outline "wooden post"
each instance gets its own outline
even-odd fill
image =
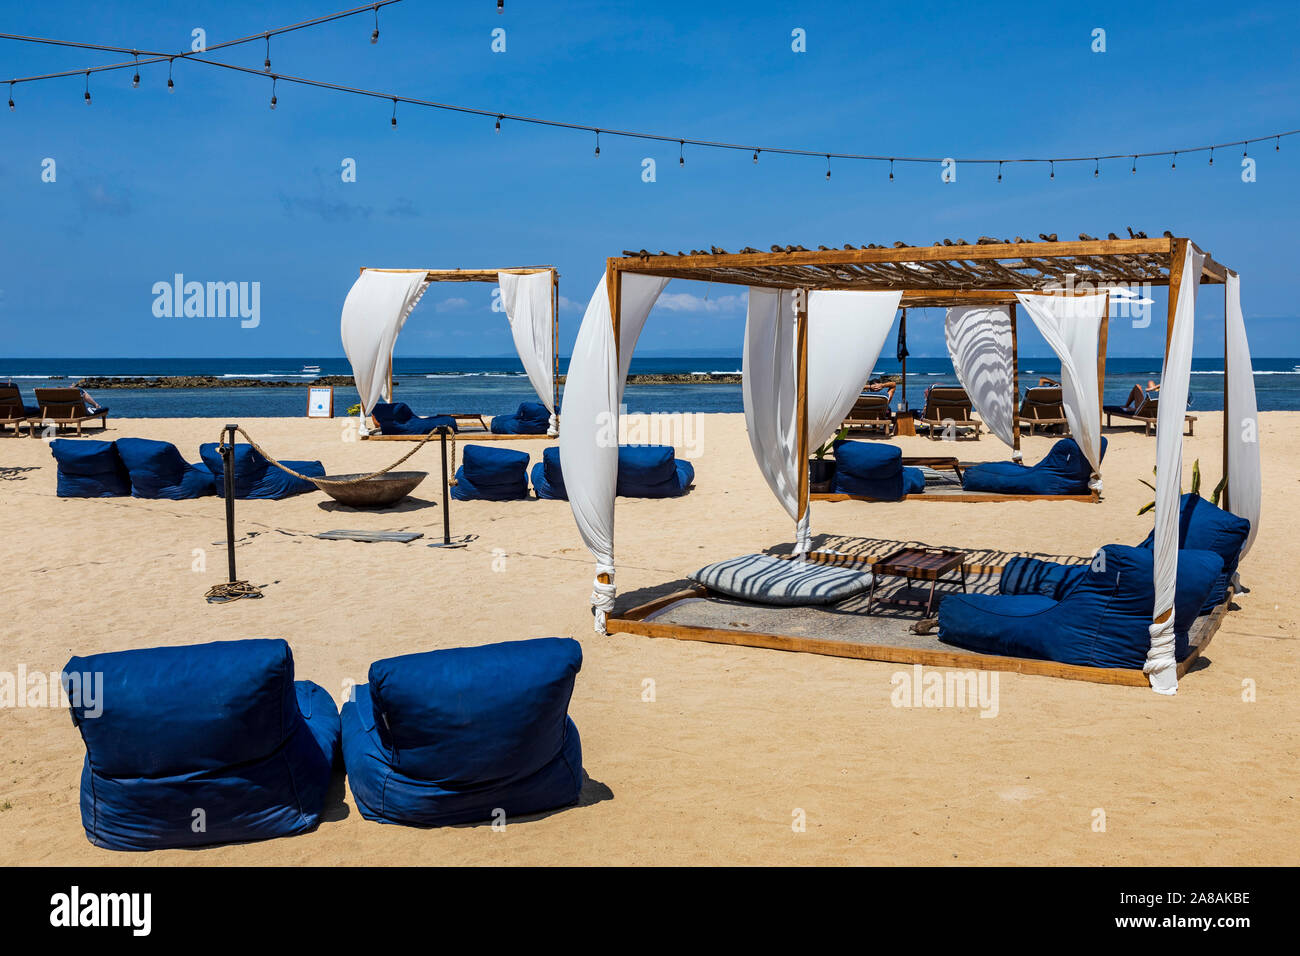
[[[391,352],[390,355],[387,376],[387,391],[388,401],[391,403],[394,399],[393,372],[393,360]]]
[[[1108,338],[1109,300],[1109,292],[1107,292],[1099,331],[1097,369],[1097,373],[1099,397],[1099,430],[1101,426],[1102,416],[1101,410],[1104,405],[1104,391],[1106,372],[1106,361]]]
[[[613,259],[607,259],[606,281],[611,315],[611,320],[614,339],[615,365],[616,375],[621,375],[621,285],[622,273],[614,267]],[[610,575],[602,573],[596,579],[604,584],[611,583]],[[618,433],[618,418],[619,410],[615,408],[615,437]]]
[[[1017,305],[1013,301],[1009,308],[1011,339],[1012,379],[1013,394],[1012,411],[1013,458],[1019,458],[1021,446],[1021,433],[1019,409],[1020,405],[1019,386],[1018,343],[1017,318]]]
[[[1167,315],[1167,328],[1163,367],[1167,366],[1178,301],[1183,276],[1187,239],[1173,239],[1171,243],[1171,259],[1169,275]],[[1164,624],[1173,613],[1172,607],[1156,618],[1156,623]],[[1181,474],[1174,479],[1181,482]],[[1178,429],[1181,436],[1181,422]]]
[[[558,312],[559,308],[558,275],[557,270],[552,270],[552,281],[553,285],[552,294],[553,318],[552,337],[553,359],[553,406],[555,410],[558,431],[560,401],[560,386],[559,382],[560,370],[560,361],[558,351]]]
[[[808,289],[795,290],[800,297],[797,307],[796,320],[797,382],[796,407],[798,474],[798,503],[797,520],[803,520],[808,511],[809,493],[809,441],[807,409],[808,347]]]

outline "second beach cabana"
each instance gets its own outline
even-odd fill
[[[1174,606],[1180,535],[1179,522],[1182,447],[1197,292],[1202,284],[1225,285],[1224,465],[1229,489],[1224,509],[1250,522],[1241,555],[1253,540],[1259,516],[1260,474],[1253,376],[1241,310],[1238,276],[1183,237],[1133,238],[956,241],[927,246],[793,247],[652,254],[643,250],[609,258],[578,333],[566,388],[566,423],[560,449],[574,519],[597,564],[591,600],[597,629],[909,663],[1008,670],[1122,684],[1146,685],[1169,694],[1208,643],[1231,599],[1197,621],[1191,654],[1175,660]],[[787,573],[763,572],[789,581],[820,565],[870,572],[881,553],[821,553],[811,548],[809,450],[831,437],[855,401],[901,306],[961,309],[957,331],[968,336],[969,370],[1007,410],[1002,424],[984,407],[990,429],[1015,447],[1017,394],[1012,335],[1000,318],[1016,305],[1024,307],[1062,361],[1063,391],[1072,434],[1093,467],[1094,492],[1100,489],[1100,373],[1110,290],[1143,284],[1168,287],[1169,297],[1156,458],[1158,465],[1154,534],[1149,541],[1155,609],[1142,640],[1150,648],[1141,667],[1100,667],[958,650],[899,626],[882,626],[867,613],[827,613],[801,606],[796,627],[784,608],[764,607],[762,601],[727,605],[724,614],[692,613],[719,596],[700,584],[615,615],[614,502],[617,473],[617,419],[633,348],[658,296],[674,277],[750,287],[744,350],[744,406],[751,447],[768,485],[796,525]],[[1011,555],[973,552],[962,568],[985,574],[1000,573]]]
[[[559,430],[558,305],[558,271],[552,266],[492,269],[394,269],[362,267],[344,303],[341,321],[341,336],[361,400],[362,437],[418,441],[420,435],[371,435],[366,423],[377,404],[393,402],[393,353],[398,335],[431,284],[445,282],[497,283],[517,354],[534,389],[551,418],[545,434],[493,435],[482,415],[471,411],[449,413],[459,424],[472,423],[465,433],[479,440],[505,439],[554,438]]]

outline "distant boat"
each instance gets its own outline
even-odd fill
[[[304,365],[302,368],[302,374],[311,374],[318,375],[321,373],[321,369],[319,365]]]

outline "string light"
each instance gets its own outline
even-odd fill
[[[894,159],[891,158],[889,161],[890,166],[889,169],[889,181],[892,182],[894,181]]]
[[[1132,164],[1131,173],[1134,174],[1136,173],[1136,154],[1132,158]]]
[[[85,75],[85,86],[84,101],[88,107],[92,102],[91,95],[88,88],[89,79],[90,75],[90,71],[88,70]]]
[[[274,111],[277,107],[276,84],[277,77],[273,76],[272,79],[273,83],[272,88],[272,95],[270,101],[270,109]]]
[[[495,132],[498,133],[501,131],[501,121],[504,117],[502,115],[498,115],[496,119],[495,126]]]
[[[1212,146],[1210,150],[1209,161],[1209,166],[1213,167],[1214,161],[1214,149]]]
[[[169,59],[169,72],[167,84],[168,93],[174,93],[175,87],[173,76],[173,66],[174,58]]]
[[[1176,170],[1176,159],[1178,154],[1175,150],[1171,162],[1171,170]]]
[[[1247,158],[1248,154],[1247,153],[1247,143],[1243,141],[1243,158]]]
[[[132,80],[132,88],[138,88],[140,83],[139,64],[139,59],[138,54],[135,57],[136,68]]]
[[[1099,178],[1099,159],[1094,157],[1094,177],[1095,179]]]
[[[753,153],[752,162],[755,164],[757,164],[759,160],[759,153],[760,151],[756,148]]]
[[[1280,152],[1280,134],[1275,140],[1275,152]]]
[[[1054,161],[1051,161],[1051,170],[1049,178],[1054,180]]]
[[[504,10],[504,0],[497,0],[497,10],[498,14],[502,14]]]
[[[374,21],[375,25],[370,40],[371,44],[377,44],[379,36],[378,6],[377,3],[374,7]]]
[[[11,80],[10,86],[10,90],[8,102],[8,107],[11,112],[15,111],[15,102],[13,98],[13,83]]]
[[[679,167],[684,167],[684,140],[679,140]]]
[[[396,128],[398,124],[397,122],[396,113],[398,100],[395,96],[392,100],[393,104],[393,110],[391,120],[391,127]]]
[[[1002,161],[999,161],[998,165],[997,182],[1002,182]]]
[[[826,157],[827,163],[827,168],[825,177],[828,182],[831,178],[830,157],[828,153]]]
[[[599,140],[600,131],[597,129],[595,132],[595,147],[594,156],[599,157],[600,153],[600,149]]]
[[[271,70],[270,47],[269,41],[271,36],[268,33],[265,37],[265,52],[264,69],[267,73]]]

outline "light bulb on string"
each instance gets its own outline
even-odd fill
[[[759,150],[755,149],[753,153],[752,162],[755,164],[757,164],[759,160]]]
[[[827,164],[826,175],[825,177],[828,182],[831,178],[830,159],[829,155],[826,156]]]
[[[599,129],[595,129],[595,145],[594,156],[599,157],[600,153],[599,137],[600,133]]]
[[[396,115],[396,111],[398,100],[394,97],[392,101],[393,103],[393,110],[391,120],[391,127],[395,129],[398,125]]]
[[[271,68],[270,49],[269,42],[270,34],[265,34],[265,40],[266,48],[265,50],[264,71],[269,72]]]
[[[374,7],[374,19],[375,25],[370,40],[371,44],[377,44],[379,36],[378,11],[379,7],[377,3]]]
[[[140,82],[140,75],[138,71],[138,65],[139,61],[138,54],[135,55],[136,66],[132,81],[132,88],[139,88]]]
[[[15,111],[15,102],[13,98],[13,90],[14,84],[11,80],[10,86],[10,90],[8,102],[8,107],[11,112]]]
[[[495,122],[495,132],[499,133],[501,129],[501,120],[503,119],[503,115],[498,115]]]
[[[277,107],[276,85],[277,78],[273,75],[272,95],[270,101],[270,109],[274,111]]]
[[[997,182],[1002,182],[1002,171],[1003,161],[998,161],[998,167]]]
[[[1099,178],[1099,159],[1095,157],[1094,162],[1094,179]]]
[[[503,14],[504,10],[504,0],[497,0],[497,10],[498,14]]]
[[[1213,167],[1214,163],[1214,149],[1212,146],[1210,150],[1209,162],[1209,166]]]
[[[169,59],[169,74],[167,84],[168,93],[174,93],[175,87],[173,76],[173,70],[174,58]]]
[[[1275,152],[1280,152],[1280,135],[1275,140]]]
[[[679,167],[684,167],[684,140],[679,141]]]
[[[1049,178],[1050,179],[1054,180],[1054,161],[1050,161],[1050,166],[1051,170]]]
[[[84,101],[88,107],[92,102],[91,95],[88,88],[90,73],[88,69],[85,74],[85,84]]]
[[[889,181],[892,182],[894,181],[894,159],[891,158],[889,161],[890,165],[889,177]]]
[[[1177,152],[1174,152],[1171,161],[1171,170],[1176,170],[1176,164]]]
[[[1136,173],[1136,154],[1132,158],[1132,164],[1131,173],[1134,174]]]
[[[1247,148],[1249,143],[1243,142],[1243,158],[1248,158]]]

